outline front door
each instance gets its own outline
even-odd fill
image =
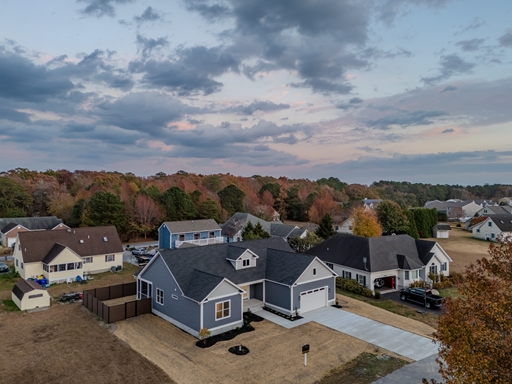
[[[240,288],[244,290],[243,296],[243,300],[245,300],[249,299],[249,292],[250,286],[248,285],[244,285],[246,286],[240,286]]]

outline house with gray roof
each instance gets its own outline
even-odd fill
[[[337,275],[318,258],[312,255],[294,253],[284,239],[277,237],[237,243],[228,243],[212,245],[207,247],[191,247],[175,249],[161,249],[137,276],[137,299],[152,297],[152,312],[197,337],[200,329],[207,328],[215,335],[243,325],[243,312],[248,308],[266,306],[287,315],[301,314],[334,303],[335,299],[335,279]]]
[[[476,212],[477,217],[478,216],[486,216],[500,214],[512,214],[512,207],[510,206],[499,206],[495,205],[497,206],[484,206],[483,208]]]
[[[449,265],[452,260],[437,242],[415,239],[407,235],[398,235],[368,238],[349,234],[338,234],[305,252],[317,256],[341,277],[353,279],[370,289],[386,287],[393,289],[399,289],[409,286],[413,281],[420,280],[431,282],[428,276],[429,272],[440,274],[449,275]]]
[[[449,219],[459,219],[465,217],[472,217],[480,210],[485,206],[489,206],[492,202],[484,200],[468,200],[450,199],[452,200],[443,201],[435,200],[426,202],[424,208],[435,208],[437,211],[445,213]]]
[[[449,238],[449,231],[451,231],[451,226],[447,223],[437,223],[432,229],[434,239],[435,238]]]
[[[479,239],[483,240],[487,240],[497,242],[506,238],[512,238],[512,214],[495,214],[489,216],[483,221],[475,225],[471,228],[473,237]]]
[[[221,235],[221,228],[214,219],[204,219],[202,220],[174,221],[163,222],[159,229],[159,248],[166,249],[174,249],[178,248],[184,244],[190,244],[200,246],[223,243],[224,239]]]
[[[10,218],[0,218],[0,244],[11,247],[15,244],[18,232],[64,229],[70,228],[62,222],[62,220],[54,216],[49,216],[47,217],[32,217]]]

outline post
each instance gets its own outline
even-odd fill
[[[304,356],[304,365],[306,368],[307,364],[307,353],[305,353]]]
[[[307,366],[307,355],[309,351],[309,344],[304,344],[302,347],[302,353],[304,356],[304,366]]]

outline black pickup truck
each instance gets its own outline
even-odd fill
[[[434,295],[430,289],[418,288],[405,288],[400,291],[400,297],[402,301],[408,300],[416,302],[420,304],[425,305],[426,308],[430,309],[430,308],[442,306],[444,301],[443,297],[436,295]]]

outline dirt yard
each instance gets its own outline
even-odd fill
[[[194,345],[198,340],[159,317],[149,314],[117,323],[118,327],[115,335],[160,367],[177,382],[182,384],[217,383],[311,383],[321,379],[329,370],[353,359],[363,352],[394,354],[357,339],[314,323],[305,324],[290,330],[286,329],[266,320],[252,323],[256,331],[239,335],[233,340],[220,342],[209,348],[202,349]],[[242,344],[250,349],[250,353],[245,356],[237,356],[229,353],[227,348]],[[310,343],[311,351],[308,357],[308,366],[304,368],[301,348],[304,343]]]
[[[453,261],[450,265],[450,271],[464,273],[465,268],[478,259],[488,256],[488,250],[490,242],[474,239],[471,232],[455,226],[452,226],[448,239],[428,239],[433,241],[437,241],[453,260]]]
[[[389,325],[426,337],[432,338],[432,334],[437,330],[426,324],[385,310],[355,299],[342,295],[338,294],[339,305],[342,305],[343,309],[349,312],[378,321],[385,324]]]
[[[103,326],[78,303],[72,304],[57,304],[44,311],[29,313],[22,312],[0,313],[1,350],[0,357],[0,383],[11,384],[38,383],[103,384],[120,383],[124,384],[133,383],[174,383],[163,371],[113,335],[109,327]]]

